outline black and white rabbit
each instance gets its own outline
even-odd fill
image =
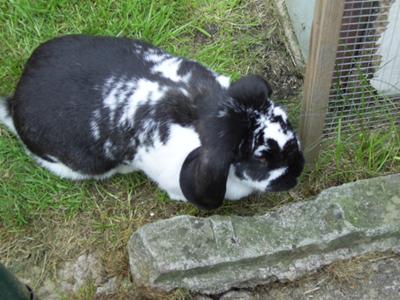
[[[141,170],[167,192],[171,199],[187,200],[201,208],[212,209],[220,206],[224,199],[239,199],[255,192],[280,191],[294,187],[303,168],[304,161],[300,146],[284,111],[269,100],[271,89],[266,81],[255,75],[246,76],[231,84],[229,78],[215,73],[196,62],[171,55],[144,42],[124,38],[98,37],[72,35],[53,39],[41,45],[34,51],[27,64],[13,95],[0,103],[0,120],[20,138],[28,152],[41,166],[62,177],[77,180],[93,178],[107,178],[114,174]]]

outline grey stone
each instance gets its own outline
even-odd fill
[[[39,299],[53,300],[57,300],[61,298],[61,293],[59,290],[59,286],[55,285],[57,284],[49,279],[44,282],[40,288],[34,291],[35,292],[35,296]]]
[[[104,268],[101,264],[97,254],[92,253],[79,256],[75,261],[66,262],[62,268],[58,270],[56,278],[54,281],[48,279],[34,292],[39,299],[47,299],[49,300],[65,298],[69,294],[78,292],[79,289],[90,283],[99,287],[102,293],[107,294],[113,286],[112,285],[115,281],[108,282],[104,285],[102,285],[104,278],[103,279]]]
[[[128,249],[132,276],[137,284],[166,291],[178,288],[185,288],[192,291],[207,294],[220,293],[234,288],[245,288],[276,281],[291,281],[332,262],[372,252],[392,250],[400,246],[400,174],[393,175],[355,182],[332,188],[322,192],[316,199],[285,206],[261,216],[251,217],[227,216],[213,216],[209,218],[198,218],[187,216],[180,216],[146,225],[133,234],[129,242]]]
[[[103,284],[96,288],[96,295],[110,295],[116,293],[118,290],[117,278],[115,277],[108,279],[104,284]]]
[[[64,267],[58,271],[58,279],[61,284],[61,290],[68,291],[77,292],[79,289],[90,281],[97,285],[99,285],[103,280],[103,273],[104,271],[99,259],[96,255],[91,253],[92,254],[86,254],[79,256],[75,262],[67,262]]]

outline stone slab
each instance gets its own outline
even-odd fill
[[[400,246],[400,173],[347,184],[326,190],[313,200],[295,203],[285,206],[261,216],[250,217],[228,216],[214,216],[207,218],[199,218],[188,216],[180,216],[146,225],[132,235],[128,247],[131,271],[133,278],[137,284],[160,290],[168,291],[178,288],[184,288],[194,292],[217,294],[235,288],[245,288],[276,281],[291,281],[332,262],[372,252],[392,250]]]

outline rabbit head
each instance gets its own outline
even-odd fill
[[[219,104],[217,110],[206,113],[201,120],[199,128],[201,146],[190,153],[186,159],[182,168],[180,181],[182,190],[186,198],[191,202],[203,208],[214,208],[220,206],[226,193],[226,183],[231,170],[239,183],[253,192],[280,191],[287,190],[297,185],[297,179],[303,170],[304,160],[297,137],[288,120],[286,113],[269,99],[272,92],[270,85],[259,76],[251,75],[242,78],[231,85],[227,91],[227,95],[213,95],[215,101]]]

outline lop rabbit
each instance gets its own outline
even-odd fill
[[[219,207],[225,199],[238,199],[257,192],[283,191],[294,187],[303,168],[304,161],[299,142],[284,111],[270,100],[271,88],[263,78],[253,75],[246,76],[233,83],[227,77],[219,75],[196,62],[171,55],[147,43],[125,38],[100,37],[72,35],[53,39],[39,46],[28,60],[14,94],[0,102],[0,120],[19,137],[28,152],[38,164],[61,177],[75,180],[108,178],[114,174],[142,171],[168,193],[171,199],[189,201],[200,208],[211,209]]]

